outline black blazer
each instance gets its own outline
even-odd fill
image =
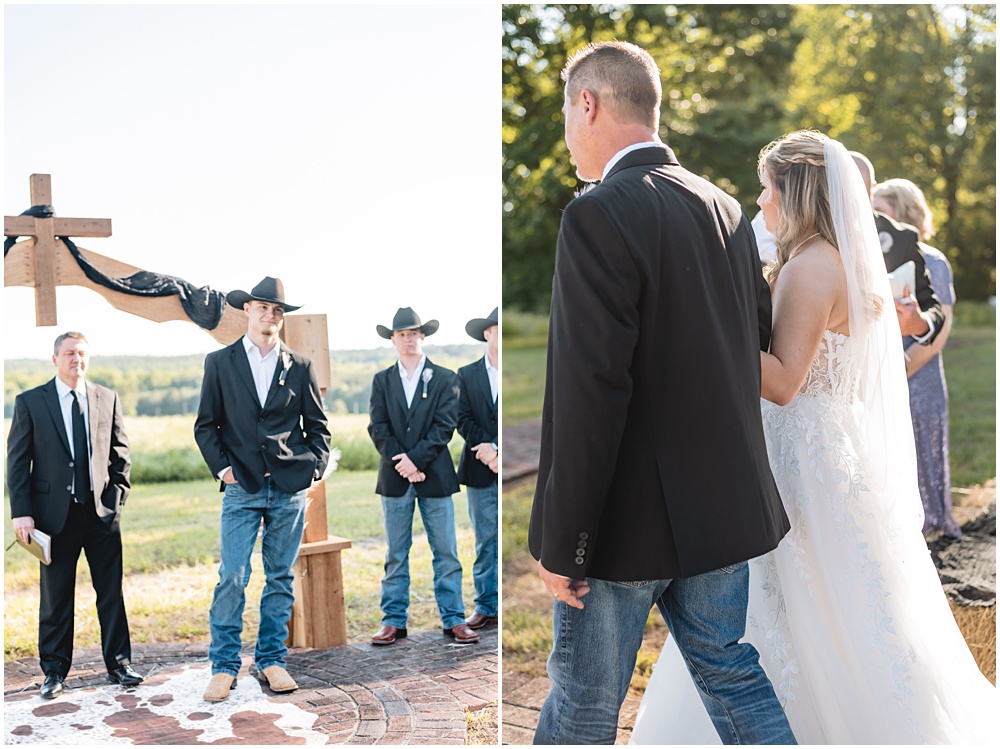
[[[658,146],[627,153],[600,185],[569,203],[559,231],[550,324],[540,466],[529,532],[530,551],[548,570],[572,577],[632,581],[691,576],[748,559],[773,549],[789,528],[768,463],[760,411],[760,352],[770,344],[770,293],[762,276],[751,224],[733,198],[680,166],[669,148]]]
[[[276,485],[284,491],[295,492],[308,488],[317,472],[321,477],[329,459],[330,436],[317,378],[310,359],[289,349],[280,341],[279,359],[263,409],[259,402],[242,337],[233,344],[206,357],[202,389],[194,431],[196,441],[213,476],[227,466],[231,466],[237,481],[247,492],[259,492],[264,486],[265,474],[269,472]]]
[[[381,457],[375,493],[390,497],[402,497],[411,484],[396,472],[392,456],[405,453],[420,471],[425,473],[427,480],[414,484],[419,498],[432,498],[449,496],[460,491],[452,459],[447,448],[456,427],[459,396],[458,378],[452,371],[434,364],[428,358],[423,369],[432,371],[431,379],[427,383],[427,398],[423,397],[424,382],[419,380],[412,404],[408,409],[397,363],[374,375],[371,392],[369,434]]]
[[[13,418],[7,445],[7,479],[12,517],[31,516],[38,530],[54,535],[63,530],[72,499],[71,488],[74,474],[69,436],[66,432],[54,379],[16,397]],[[129,444],[125,433],[121,406],[117,393],[107,388],[86,382],[91,448],[91,472],[95,496],[109,508],[114,507],[115,513],[110,525],[116,529],[120,522],[121,512],[130,491],[130,467]]]
[[[477,488],[485,488],[497,482],[497,474],[477,459],[471,448],[482,443],[498,443],[498,403],[494,402],[486,369],[485,357],[458,370],[461,390],[458,413],[457,430],[466,443],[459,458],[458,477],[460,483]]]
[[[888,216],[879,212],[875,212],[875,219],[887,271],[892,272],[904,263],[912,260],[915,264],[915,283],[916,289],[912,290],[916,297],[920,310],[932,319],[934,324],[933,334],[923,344],[928,345],[937,337],[944,325],[945,317],[939,301],[933,289],[929,272],[926,267],[925,259],[919,249],[917,232],[907,225],[898,223]]]

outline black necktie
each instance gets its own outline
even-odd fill
[[[74,389],[72,393],[74,402],[72,406],[72,418],[74,458],[73,464],[74,468],[75,501],[83,505],[88,498],[90,486],[89,450],[82,405],[77,393]]]

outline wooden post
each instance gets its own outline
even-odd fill
[[[318,481],[307,492],[306,522],[293,586],[295,599],[289,626],[289,644],[298,647],[323,648],[347,644],[347,624],[340,551],[351,548],[352,541],[328,534],[325,481]],[[323,394],[331,383],[331,377],[326,315],[286,315],[281,334],[282,340],[293,350],[309,357],[313,364]]]
[[[285,322],[280,334],[281,338],[289,348],[311,359],[321,389],[324,393],[332,383],[327,320],[325,314],[293,314],[285,317]]]
[[[331,376],[326,315],[288,315],[281,332],[281,339],[289,348],[311,358],[321,390],[324,395],[331,382]],[[308,490],[303,544],[326,540],[328,536],[328,528],[326,506],[326,488],[325,481],[319,481]]]
[[[36,326],[53,326],[57,324],[57,317],[55,287],[55,247],[54,218],[35,218],[35,228],[36,244],[34,253],[36,286],[35,290]],[[30,193],[32,206],[52,203],[50,176],[33,174],[30,178]]]

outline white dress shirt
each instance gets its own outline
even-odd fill
[[[261,357],[261,351],[246,334],[242,340],[245,349],[260,405],[264,406],[278,362],[280,344],[276,343],[269,353]],[[220,480],[231,467],[227,466],[216,475]]]
[[[603,171],[601,181],[603,181],[614,166],[627,154],[631,152],[642,148],[655,147],[661,147],[664,145],[660,140],[649,141],[632,144],[620,150],[612,157],[606,165]]]
[[[489,381],[493,402],[496,403],[498,394],[498,378],[499,374],[498,369],[491,364],[488,354],[484,358],[485,366],[489,380]]]
[[[279,347],[278,342],[267,354],[262,356],[259,348],[247,336],[243,336],[243,341],[260,404],[263,408],[278,363]]]
[[[398,368],[408,407],[410,407],[418,385],[421,380],[421,374],[426,362],[426,357],[424,354],[420,360],[412,375],[408,375],[407,371],[400,360],[398,363]]]
[[[57,376],[55,382],[60,407],[72,457],[76,461],[74,445],[72,419],[73,421],[72,410],[74,406],[73,389]],[[76,389],[77,395],[82,405],[84,422],[86,428],[88,451],[91,449],[89,415],[89,403],[86,391],[85,381],[81,379],[80,383]],[[93,489],[93,478],[92,471],[87,471],[91,476],[91,489]],[[71,489],[75,495],[75,478]],[[91,456],[89,453],[86,459],[90,460]]]
[[[757,244],[759,257],[762,262],[769,263],[773,263],[776,259],[777,255],[775,235],[768,230],[764,219],[762,211],[758,211],[751,222],[751,227],[754,233]]]

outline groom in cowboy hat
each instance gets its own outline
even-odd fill
[[[465,443],[459,462],[459,481],[466,486],[469,513],[475,534],[476,558],[473,567],[473,578],[476,595],[474,614],[466,622],[472,630],[498,624],[498,408],[499,373],[498,338],[498,308],[494,308],[488,317],[471,319],[465,327],[470,338],[487,343],[485,355],[477,361],[460,368],[458,372],[461,388],[457,428]]]
[[[448,447],[456,426],[460,388],[455,373],[432,363],[422,352],[423,339],[438,330],[438,320],[423,323],[413,308],[398,308],[390,327],[376,325],[379,336],[392,341],[398,355],[397,363],[374,376],[371,395],[369,433],[381,457],[376,492],[382,496],[387,547],[381,604],[383,627],[371,638],[372,645],[387,646],[406,636],[409,599],[409,552],[412,542],[412,523],[415,504],[419,508],[433,556],[434,590],[445,634],[464,644],[478,641],[478,635],[466,624],[462,592],[462,570],[457,551],[452,495],[460,489]]]
[[[260,604],[260,622],[255,653],[256,666],[275,692],[292,692],[298,686],[285,669],[286,642],[293,599],[293,572],[303,531],[307,488],[323,475],[328,461],[330,437],[317,378],[311,360],[287,348],[279,339],[285,312],[300,308],[286,303],[281,280],[267,276],[249,293],[239,290],[228,293],[227,304],[247,313],[247,334],[235,343],[207,356],[201,396],[194,432],[197,443],[212,474],[220,479],[224,494],[221,519],[221,563],[210,612],[212,678],[204,696],[207,701],[224,701],[235,684],[241,665],[240,650],[245,591],[250,576],[250,556],[263,519],[262,554],[266,581]]]

